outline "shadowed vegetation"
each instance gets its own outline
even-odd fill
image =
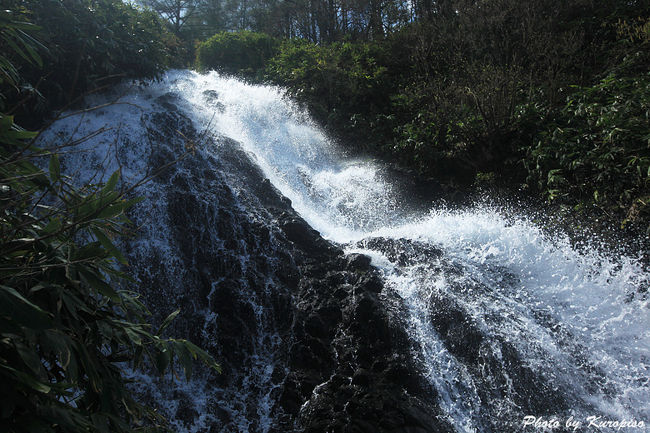
[[[473,1],[469,0],[431,2],[432,8],[422,6],[409,22],[387,27],[381,36],[369,30],[363,37],[343,28],[338,42],[309,37],[286,39],[277,45],[277,53],[261,67],[258,60],[243,65],[211,53],[225,52],[218,39],[199,45],[198,65],[201,69],[220,68],[229,72],[245,71],[246,75],[286,86],[295,97],[307,104],[314,116],[351,148],[374,152],[430,177],[458,185],[470,185],[487,179],[498,184],[526,188],[533,194],[580,209],[596,207],[622,225],[632,222],[648,227],[649,159],[648,97],[650,6],[645,2],[616,2],[603,5],[589,1],[565,2],[550,0],[523,2],[512,0]],[[249,50],[242,41],[237,49],[241,52]],[[229,42],[239,37],[229,33]],[[372,29],[370,16],[365,22]]]
[[[122,270],[128,264],[114,242],[129,233],[130,223],[124,213],[139,201],[131,188],[121,184],[119,171],[112,174],[105,184],[93,183],[78,186],[62,172],[57,152],[66,151],[66,136],[47,149],[35,147],[36,134],[19,127],[13,112],[29,123],[38,124],[43,113],[38,107],[57,107],[70,102],[103,82],[114,82],[116,75],[137,78],[154,77],[165,68],[168,57],[161,41],[150,41],[164,34],[164,25],[153,13],[143,13],[115,1],[90,2],[24,1],[11,3],[14,9],[0,11],[0,81],[2,101],[0,119],[0,380],[2,384],[0,422],[4,432],[120,432],[164,430],[165,421],[157,412],[135,400],[124,376],[123,368],[155,368],[159,374],[183,370],[188,379],[196,359],[214,369],[220,369],[210,355],[187,340],[167,338],[164,331],[179,312],[177,310],[153,329],[149,312],[130,289],[131,281]],[[136,61],[143,49],[150,57],[145,61]]]

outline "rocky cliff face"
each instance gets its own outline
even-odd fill
[[[155,176],[144,204],[131,215],[136,224],[142,226],[139,236],[128,243],[132,272],[147,303],[162,317],[179,307],[182,311],[171,333],[185,336],[210,350],[223,367],[222,375],[202,375],[190,388],[165,382],[143,392],[152,402],[157,399],[177,426],[200,431],[237,431],[244,427],[251,431],[366,432],[398,431],[409,432],[452,431],[442,419],[430,389],[426,389],[409,355],[410,343],[400,319],[400,300],[386,292],[368,257],[359,254],[346,256],[339,247],[325,240],[299,216],[259,170],[252,159],[232,140],[216,138],[202,142],[198,150]],[[169,95],[155,101],[166,109],[142,117],[149,152],[147,164],[152,172],[176,158],[188,144],[202,139],[189,120],[173,108],[173,99]],[[200,408],[196,405],[196,393],[202,393]]]

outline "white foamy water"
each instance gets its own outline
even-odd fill
[[[646,292],[650,279],[634,257],[610,257],[594,252],[579,252],[562,236],[549,237],[524,217],[504,217],[499,211],[485,207],[453,212],[437,209],[434,203],[428,213],[410,214],[408,201],[374,161],[347,159],[315,124],[276,87],[251,85],[213,73],[204,75],[178,70],[144,90],[126,94],[122,100],[146,108],[151,99],[169,92],[180,97],[179,108],[194,121],[196,127],[216,136],[236,139],[307,222],[328,239],[346,245],[349,251],[367,253],[383,274],[388,288],[400,295],[408,309],[408,331],[414,341],[412,354],[423,364],[425,376],[438,395],[441,406],[458,432],[478,432],[487,430],[485,418],[518,411],[505,361],[502,365],[505,384],[501,397],[492,401],[482,401],[480,377],[450,352],[430,321],[430,300],[445,297],[461,309],[485,337],[484,349],[495,359],[500,359],[502,347],[513,347],[526,367],[539,374],[550,387],[569,399],[570,414],[578,416],[601,415],[612,420],[650,421],[650,307]],[[370,238],[411,241],[442,251],[442,256],[410,256],[405,262],[389,258],[384,250],[368,247],[363,240]],[[138,172],[137,155],[131,155],[124,175],[135,177]],[[127,138],[131,132],[128,123],[118,133]],[[139,110],[130,104],[119,110]]]
[[[445,252],[443,259],[463,268],[461,275],[439,272],[436,260],[403,266],[395,265],[373,251],[357,247],[350,250],[369,254],[383,271],[388,281],[407,300],[412,313],[411,328],[421,341],[421,357],[427,361],[428,375],[446,400],[445,405],[460,431],[481,431],[481,409],[474,404],[479,399],[473,382],[461,364],[452,359],[439,345],[427,320],[427,300],[433,294],[446,295],[462,306],[476,322],[484,334],[513,344],[529,367],[539,372],[561,391],[565,391],[575,402],[575,413],[579,419],[601,415],[606,419],[647,421],[650,413],[650,335],[648,298],[638,290],[648,286],[648,276],[635,258],[623,257],[612,258],[593,253],[578,253],[565,238],[548,239],[537,227],[523,219],[512,222],[491,209],[476,209],[460,212],[432,211],[430,215],[408,224],[376,230],[369,236],[410,240],[436,245]],[[489,404],[509,404],[494,401]]]

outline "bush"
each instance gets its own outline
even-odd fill
[[[566,105],[559,110],[553,122],[540,132],[536,146],[529,150],[529,157],[525,160],[530,174],[529,182],[544,192],[549,199],[572,197],[616,211],[624,211],[631,220],[650,210],[650,136],[647,123],[650,116],[650,74],[646,73],[637,77],[622,77],[612,74],[593,86],[576,88],[574,93],[568,97]]]
[[[307,105],[315,118],[338,133],[348,134],[364,138],[357,145],[362,147],[368,140],[370,134],[376,137],[390,129],[389,124],[385,121],[393,82],[390,78],[386,64],[387,53],[380,44],[370,43],[336,43],[329,45],[319,45],[302,40],[288,40],[283,42],[276,56],[269,60],[264,77],[268,80],[288,88],[291,93]]]
[[[1,401],[0,423],[11,432],[45,431],[71,432],[100,431],[129,432],[136,427],[164,425],[164,421],[154,411],[134,401],[123,377],[121,364],[127,362],[137,369],[146,358],[162,373],[174,366],[175,357],[187,375],[191,372],[193,360],[197,358],[213,368],[219,368],[208,354],[187,341],[163,338],[162,333],[177,312],[155,332],[147,322],[148,312],[135,293],[118,287],[128,278],[116,269],[116,263],[127,263],[111,240],[124,234],[125,210],[138,202],[117,188],[120,173],[114,173],[105,185],[87,185],[77,189],[61,174],[57,155],[30,146],[29,141],[35,134],[17,128],[11,116],[0,116],[0,123],[0,240],[0,379],[4,386]],[[45,172],[30,162],[33,158],[49,156],[49,171]]]
[[[134,400],[121,372],[125,362],[137,369],[146,358],[161,373],[179,366],[189,378],[193,360],[199,359],[211,368],[220,369],[211,356],[188,341],[164,338],[163,333],[178,312],[173,312],[155,332],[147,322],[149,314],[136,295],[128,290],[128,277],[117,269],[118,264],[127,263],[112,241],[123,235],[128,221],[123,213],[139,200],[130,196],[130,190],[119,189],[119,172],[114,172],[106,184],[88,184],[77,188],[61,172],[58,154],[34,147],[35,133],[24,130],[14,123],[14,117],[2,112],[0,116],[0,382],[3,386],[0,402],[0,425],[7,432],[131,432],[137,429],[158,430],[165,422],[156,412]],[[35,67],[42,62],[30,33],[35,27],[4,14],[0,14],[0,38],[13,49],[10,55],[0,54],[0,79],[7,88],[17,88],[22,78],[13,60],[18,56],[27,64]],[[50,159],[47,171],[33,163],[44,158]]]
[[[139,79],[157,77],[178,58],[179,41],[166,29],[165,25],[153,12],[140,10],[119,0],[72,0],[68,1],[50,0],[8,0],[11,18],[16,22],[32,23],[41,29],[33,35],[48,49],[41,52],[43,64],[42,68],[32,64],[17,52],[10,52],[8,56],[20,72],[21,81],[16,88],[2,87],[8,111],[17,115],[20,124],[37,127],[42,116],[75,100],[85,93],[125,78]],[[3,44],[3,48],[10,46]]]
[[[278,44],[277,40],[265,34],[247,31],[243,31],[235,33],[225,32],[216,34],[206,41],[197,46],[196,67],[200,70],[216,69],[227,73],[239,74],[250,77],[256,76],[264,67],[269,59],[276,54]]]

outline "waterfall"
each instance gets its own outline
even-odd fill
[[[368,256],[383,286],[381,299],[388,316],[396,312],[409,342],[402,349],[420,380],[421,402],[430,397],[440,411],[435,417],[452,432],[535,431],[523,424],[525,416],[561,421],[560,431],[571,417],[587,426],[590,415],[613,421],[650,421],[650,306],[647,293],[650,277],[635,257],[610,257],[595,250],[577,250],[562,234],[549,235],[524,215],[509,215],[483,204],[451,212],[431,202],[425,210],[379,161],[347,156],[281,88],[250,84],[212,72],[204,75],[186,71],[173,71],[147,87],[125,86],[86,102],[95,106],[119,96],[119,103],[59,120],[39,140],[52,144],[60,137],[91,137],[66,154],[62,160],[67,173],[84,183],[121,169],[124,184],[131,184],[191,148],[198,156],[186,158],[135,192],[147,199],[132,215],[140,235],[124,243],[143,297],[162,314],[180,305],[191,314],[174,328],[207,345],[226,366],[224,376],[216,379],[201,374],[187,385],[143,376],[142,392],[158,403],[180,431],[286,431],[287,424],[302,432],[300,416],[319,404],[320,385],[308,387],[310,396],[298,413],[278,408],[278,401],[286,397],[288,371],[296,368],[290,355],[296,328],[288,316],[296,308],[297,287],[305,286],[305,261],[292,253],[293,239],[279,223],[294,213],[349,257]],[[616,427],[606,426],[584,431],[617,431]],[[313,247],[301,247],[308,256]],[[343,355],[332,354],[334,364]]]

